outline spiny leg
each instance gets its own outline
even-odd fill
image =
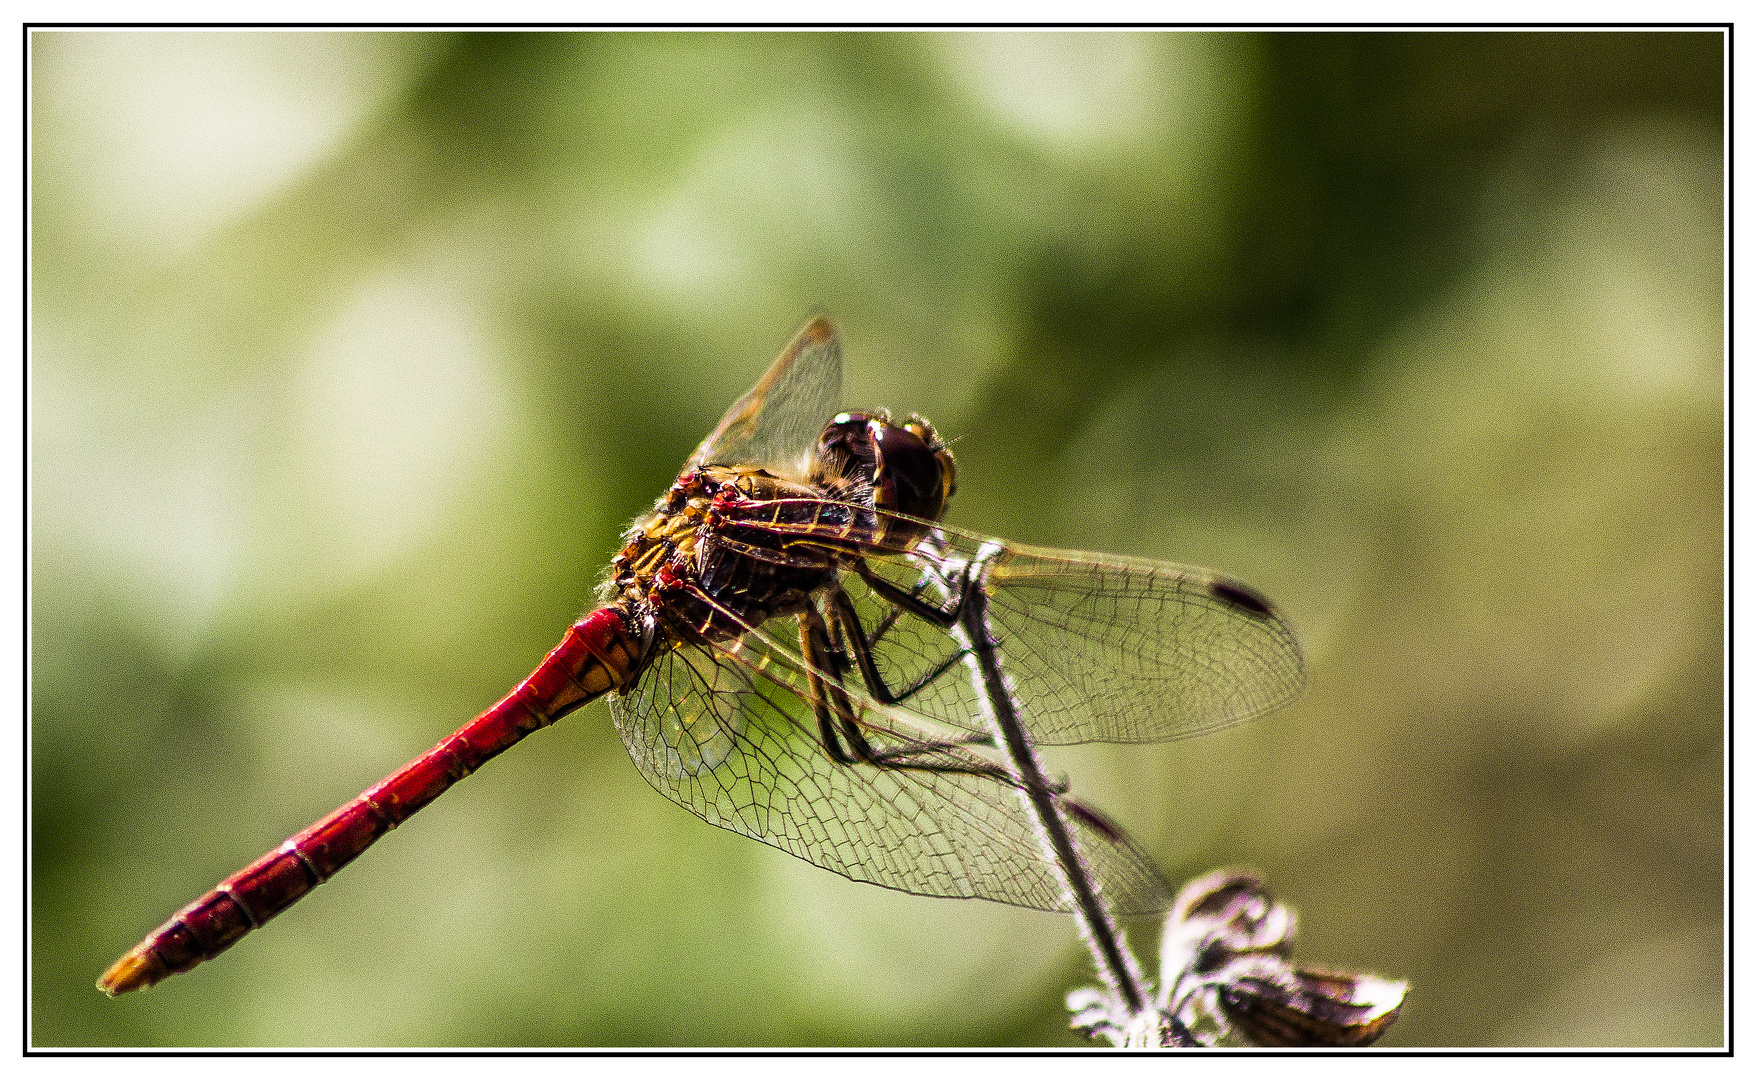
[[[866,645],[870,648],[876,645],[882,638],[897,622],[903,613],[903,608],[891,604],[869,635],[864,638]]]
[[[846,651],[851,652],[869,692],[874,698],[887,705],[901,704],[941,677],[966,655],[967,650],[961,648],[947,657],[933,669],[900,691],[892,692],[877,667],[872,650],[878,634],[889,625],[881,622],[881,628],[872,635],[865,634],[851,599],[841,585],[835,585],[829,593],[828,602],[832,626],[838,631],[835,637]],[[901,608],[893,606],[889,617],[892,622]],[[985,736],[983,744],[992,744]]]
[[[932,755],[960,751],[971,745],[986,744],[991,741],[981,736],[955,741],[917,741],[873,751],[868,743],[862,740],[868,754],[867,763],[890,770],[977,776],[1017,789],[1025,789],[1026,782],[999,764],[967,761],[939,762],[918,759]],[[1063,782],[1046,786],[1043,790],[1070,814],[1111,838],[1121,838],[1121,831],[1100,814],[1067,796],[1068,785]]]
[[[964,589],[968,587],[968,581],[960,581],[956,590],[941,579],[941,584],[947,587],[948,592],[954,592],[945,607],[938,606],[920,596],[919,591],[924,585],[930,572],[925,570],[923,580],[912,590],[907,590],[883,577],[866,564],[865,560],[857,559],[852,562],[852,568],[875,593],[897,607],[943,629],[950,629],[957,621],[963,607]]]
[[[820,728],[840,729],[839,743],[846,741],[846,753],[856,760],[877,765],[885,764],[866,739],[854,706],[841,685],[850,673],[851,663],[841,640],[844,635],[832,633],[815,606],[799,615],[803,636],[809,643],[809,666],[828,673],[829,679],[817,678],[816,701],[821,703],[819,715]],[[839,745],[830,752],[836,758]]]
[[[852,766],[858,758],[843,748],[832,712],[829,684],[820,676],[823,671],[836,672],[836,662],[830,654],[828,637],[823,631],[821,619],[816,618],[816,611],[799,615],[802,654],[806,661],[805,675],[810,695],[810,703],[818,723],[821,741],[832,760],[841,765]]]
[[[899,620],[906,610],[902,605],[892,603],[885,614],[871,632],[865,639],[869,647],[874,646]],[[938,574],[933,566],[929,565],[923,568],[921,576],[909,591],[909,595],[918,599],[931,583],[938,583],[948,594],[952,591],[942,575]],[[939,625],[939,617],[935,616],[930,619],[935,625]],[[860,568],[870,572],[870,568],[863,564]]]
[[[812,693],[812,704],[827,752],[838,764],[866,763],[882,769],[982,776],[1010,786],[1018,786],[1019,780],[997,764],[967,762],[945,763],[911,759],[956,750],[968,745],[990,741],[979,735],[963,741],[914,741],[876,751],[863,733],[852,702],[838,684],[849,671],[849,659],[839,644],[834,642],[821,616],[814,609],[800,614],[802,650],[808,661],[806,676]],[[832,676],[826,680],[818,672]]]
[[[976,734],[957,740],[917,740],[875,750],[863,731],[851,700],[838,684],[849,673],[849,657],[815,609],[800,615],[803,650],[808,660],[807,677],[812,693],[812,704],[827,751],[837,763],[850,766],[860,762],[888,770],[979,776],[1013,788],[1024,788],[1025,782],[999,764],[976,761],[923,761],[932,755],[961,751],[973,745],[992,745],[991,737]],[[1116,834],[1116,827],[1066,796],[1066,782],[1047,787],[1046,793],[1060,801],[1075,816],[1088,821],[1107,834]],[[820,671],[831,675],[830,679],[822,678]]]
[[[860,762],[888,770],[982,777],[1013,788],[1026,788],[1026,782],[999,764],[968,761],[938,762],[919,759],[979,745],[993,746],[992,736],[973,735],[957,740],[917,740],[876,750],[865,735],[852,701],[840,685],[852,668],[845,642],[854,643],[854,659],[875,698],[889,698],[882,703],[892,705],[932,682],[962,657],[962,649],[901,695],[891,695],[873,661],[850,597],[838,586],[828,600],[835,623],[828,625],[814,606],[800,613],[802,652],[807,661],[806,677],[812,698],[811,702],[826,750],[833,760],[848,767]],[[1067,796],[1066,781],[1045,788],[1068,812],[1108,835],[1121,836],[1115,825]]]

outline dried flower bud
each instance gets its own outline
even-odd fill
[[[1069,992],[1065,1004],[1071,1014],[1070,1028],[1091,1041],[1105,1040],[1120,1046],[1124,1040],[1123,1030],[1126,1023],[1126,1011],[1118,1013],[1119,1004],[1101,990],[1088,987]]]
[[[1292,911],[1271,901],[1262,882],[1248,871],[1227,869],[1215,871],[1192,880],[1181,890],[1166,921],[1161,954],[1161,972],[1164,985],[1172,985],[1180,972],[1215,972],[1239,954],[1269,952],[1285,955],[1290,951],[1296,923]]]
[[[1118,1047],[1199,1046],[1203,1044],[1188,1033],[1181,1023],[1150,1006],[1135,1014],[1114,994],[1094,988],[1084,988],[1071,992],[1065,1001],[1072,1016],[1070,1028],[1092,1041],[1105,1040]]]
[[[1243,1037],[1258,1046],[1367,1046],[1381,1037],[1399,1014],[1408,984],[1365,975],[1305,969],[1288,972],[1285,977],[1265,978],[1248,974],[1218,986],[1218,1006]]]
[[[1119,1045],[1204,1046],[1239,1044],[1265,1046],[1365,1046],[1379,1039],[1398,1016],[1408,984],[1371,976],[1293,967],[1291,957],[1296,920],[1291,910],[1273,901],[1259,877],[1245,870],[1219,870],[1193,880],[1181,890],[1166,921],[1162,945],[1160,986],[1152,1005],[1134,1017],[1118,1002],[1095,990],[1069,996],[1076,1029]]]

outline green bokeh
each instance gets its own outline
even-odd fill
[[[1027,541],[1220,566],[1272,596],[1303,634],[1314,686],[1302,703],[1259,724],[1183,745],[1084,749],[1051,758],[1181,880],[1221,864],[1252,864],[1302,916],[1301,958],[1409,979],[1415,988],[1386,1045],[1718,1045],[1724,1037],[1722,38],[1716,33],[1283,34],[36,34],[32,35],[31,690],[31,1039],[40,1046],[1072,1044],[1061,997],[1092,977],[1069,918],[864,888],[698,821],[644,785],[596,705],[496,761],[226,957],[145,993],[110,1002],[91,987],[97,972],[177,907],[449,732],[525,674],[587,603],[619,533],[810,312],[836,317],[849,355],[848,403],[922,412],[959,441],[956,525]]]

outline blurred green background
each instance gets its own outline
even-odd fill
[[[1190,743],[1052,754],[1050,764],[1138,836],[1176,881],[1222,864],[1251,864],[1302,917],[1301,959],[1410,979],[1413,990],[1385,1045],[1716,1045],[1724,1038],[1722,39],[1717,33],[1275,34],[399,34],[78,32],[31,36],[32,1040],[39,1045],[1073,1044],[1061,998],[1093,977],[1070,918],[865,888],[699,821],[643,784],[597,704],[496,761],[224,958],[143,994],[106,1001],[95,975],[175,909],[433,743],[522,678],[588,603],[620,532],[811,312],[838,319],[849,361],[847,404],[921,411],[960,441],[955,524],[1028,542],[1124,552],[1224,568],[1272,596],[1301,631],[1313,675],[1308,697],[1270,720]],[[1153,925],[1133,937],[1153,963]]]

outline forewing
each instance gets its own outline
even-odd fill
[[[933,744],[934,750],[907,755],[917,769],[834,763],[822,746],[798,654],[753,632],[731,647],[683,644],[660,656],[632,693],[611,699],[614,721],[640,773],[661,793],[711,823],[766,843],[849,878],[931,897],[978,897],[1041,910],[1071,910],[1058,874],[1048,862],[1016,788],[983,771],[996,766],[973,749],[946,745],[899,710],[881,708],[850,686],[868,743],[880,754]],[[1121,834],[1070,816],[1082,854],[1112,909],[1124,915],[1164,911],[1171,890],[1150,859]]]
[[[955,580],[988,544],[989,625],[1030,735],[1039,744],[1166,741],[1211,733],[1263,715],[1289,704],[1305,689],[1304,661],[1292,630],[1265,599],[1241,583],[1213,571],[1152,560],[993,542],[941,526],[904,550],[869,542],[861,549],[872,573],[937,605],[950,606]],[[911,687],[949,655],[945,630],[913,614],[900,616],[871,645],[875,664],[893,691]],[[928,718],[968,730],[981,730],[984,703],[970,679],[937,678],[920,687],[907,700],[908,708]],[[865,626],[872,631],[891,605],[864,586],[849,581]],[[900,530],[871,529],[867,540]]]
[[[822,317],[813,319],[792,340],[754,387],[736,402],[691,457],[689,464],[745,464],[763,466],[785,476],[799,473],[804,458],[827,423],[838,410],[841,397],[842,372],[840,343],[833,326]]]
[[[1002,665],[1016,692],[1031,736],[1040,744],[1165,741],[1211,733],[1270,713],[1294,700],[1306,686],[1303,659],[1292,631],[1261,596],[1242,584],[1209,570],[1111,555],[1011,546],[991,560],[988,578],[990,632],[998,642]],[[919,705],[926,714],[967,709],[972,702],[942,700]]]

